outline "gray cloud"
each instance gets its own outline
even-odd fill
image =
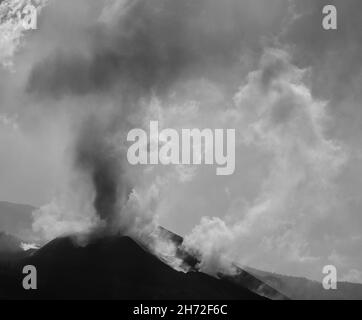
[[[194,1],[155,0],[151,1],[126,1],[120,9],[127,13],[120,14],[110,21],[100,21],[86,28],[84,35],[89,41],[87,52],[69,51],[57,48],[32,68],[27,85],[28,92],[59,97],[64,94],[73,94],[80,95],[111,90],[115,86],[124,93],[132,91],[137,97],[152,89],[160,93],[165,92],[178,78],[209,76],[212,70],[221,66],[225,69],[232,67],[239,61],[243,46],[256,49],[262,36],[275,33],[281,28],[281,23],[277,19],[283,15],[286,1],[279,0],[271,4],[264,0],[252,1],[241,1],[229,0],[222,4],[214,0],[210,1],[200,0]],[[268,14],[264,15],[258,9],[262,7],[269,9]]]

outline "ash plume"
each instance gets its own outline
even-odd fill
[[[206,77],[217,83],[235,81],[234,76],[227,78],[228,72],[234,69],[240,58],[240,52],[244,43],[257,47],[257,38],[263,34],[259,28],[253,28],[254,22],[239,18],[248,16],[244,9],[246,5],[234,0],[228,0],[227,10],[218,1],[136,0],[131,1],[114,0],[106,1],[52,2],[47,8],[35,39],[56,37],[32,64],[24,87],[27,95],[34,101],[50,105],[55,114],[64,112],[72,124],[74,138],[70,148],[75,170],[82,174],[90,191],[80,203],[92,202],[93,208],[86,206],[88,211],[85,226],[93,225],[98,220],[108,229],[131,230],[137,225],[145,227],[155,219],[155,199],[167,178],[155,178],[150,187],[139,181],[142,171],[130,179],[124,161],[121,142],[115,138],[132,126],[143,126],[145,118],[154,116],[151,105],[154,97],[167,101],[179,85]],[[71,214],[56,215],[49,219],[42,219],[48,212],[46,206],[36,214],[36,227],[45,230],[38,221],[59,221]],[[76,18],[77,23],[71,29],[63,22],[65,15]],[[72,221],[70,230],[82,230],[80,217]],[[146,200],[147,206],[140,198],[139,191]],[[272,22],[269,27],[279,29]],[[60,48],[59,43],[67,44]],[[271,10],[277,16],[279,12]],[[56,32],[53,25],[59,27]],[[182,169],[180,175],[186,175]]]
[[[100,125],[94,117],[91,117],[82,124],[82,128],[76,144],[75,153],[75,164],[80,170],[85,172],[90,176],[94,189],[95,194],[93,203],[96,213],[102,221],[105,221],[107,225],[111,225],[118,214],[122,210],[122,206],[126,201],[131,189],[126,180],[122,167],[122,157],[107,140],[108,134]]]

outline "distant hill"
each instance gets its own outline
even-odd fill
[[[32,213],[36,208],[32,206],[28,205],[17,204],[6,202],[0,201],[0,232],[5,232],[19,238],[23,241],[28,242],[34,241],[35,236],[32,230],[32,226],[33,220]]]
[[[301,277],[288,276],[262,271],[250,268],[245,268],[249,273],[253,274],[262,281],[268,284],[280,292],[286,295],[292,299],[303,300],[362,300],[362,284],[343,282],[337,282],[337,290],[325,290],[320,282],[314,281]]]

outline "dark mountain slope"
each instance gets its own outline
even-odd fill
[[[74,244],[71,238],[56,239],[38,251],[32,256],[21,261],[15,273],[8,275],[7,286],[2,292],[8,293],[8,297],[18,297],[26,299],[264,299],[256,294],[225,279],[220,280],[198,272],[183,273],[175,271],[156,257],[143,249],[129,237],[109,237],[96,240],[84,247],[80,247]],[[37,266],[38,276],[38,290],[27,292],[21,289],[21,269],[24,264],[31,264]]]

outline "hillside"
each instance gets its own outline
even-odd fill
[[[98,239],[83,247],[76,245],[71,238],[60,238],[49,243],[30,257],[21,260],[17,267],[17,273],[7,273],[6,286],[2,288],[5,298],[44,299],[227,299],[256,300],[265,299],[258,295],[225,279],[217,279],[199,272],[193,272],[185,273],[176,271],[142,248],[130,238],[118,236]],[[31,264],[37,266],[39,290],[27,292],[20,288],[21,278],[20,273],[23,264]]]

